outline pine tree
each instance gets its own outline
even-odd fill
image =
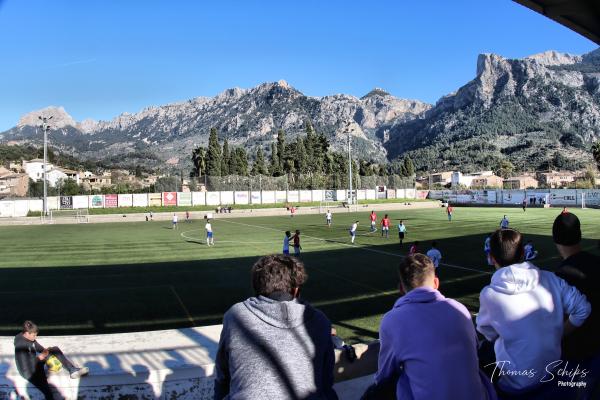
[[[208,151],[207,156],[207,174],[211,176],[221,176],[221,149],[218,140],[217,132],[216,128],[211,128],[209,139]]]
[[[296,172],[302,174],[307,172],[308,161],[306,149],[304,144],[304,140],[300,137],[297,137],[295,145],[296,149],[294,153],[295,168]]]
[[[279,171],[285,171],[284,165],[285,153],[286,146],[285,145],[285,133],[281,128],[278,132],[277,139],[277,147],[278,161]]]
[[[264,175],[267,173],[267,169],[265,163],[263,151],[261,146],[259,146],[256,151],[256,158],[253,165],[252,172],[253,175]]]
[[[407,177],[412,177],[415,173],[415,171],[414,164],[412,160],[409,156],[405,156],[403,168],[405,173]]]
[[[234,173],[230,170],[231,157],[229,149],[228,140],[227,135],[224,140],[222,151],[221,168],[221,176],[226,176]]]
[[[235,161],[237,168],[236,174],[243,176],[248,176],[248,160],[246,150],[242,147],[237,147],[234,154],[233,154],[232,158],[235,158]]]
[[[269,171],[272,176],[279,176],[281,175],[281,171],[279,167],[279,160],[276,143],[273,142],[271,145],[271,161]]]

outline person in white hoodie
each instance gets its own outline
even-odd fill
[[[494,263],[496,270],[489,285],[483,288],[480,294],[480,308],[477,317],[477,329],[488,340],[494,343],[495,361],[492,378],[498,378],[498,388],[506,393],[519,394],[539,390],[544,383],[556,376],[549,374],[561,358],[561,338],[583,324],[591,312],[591,306],[584,295],[551,272],[542,270],[524,259],[523,239],[521,234],[513,229],[502,229],[495,231],[490,240],[490,257]]]

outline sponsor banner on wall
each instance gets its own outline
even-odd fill
[[[102,195],[91,195],[88,197],[89,201],[89,208],[100,208],[104,207],[104,196]]]
[[[108,194],[104,196],[104,204],[105,208],[114,208],[118,207],[118,195],[116,194]]]
[[[14,216],[14,202],[12,201],[0,201],[0,217],[5,217],[9,218]]]
[[[395,199],[396,197],[396,190],[394,189],[387,189],[387,191],[386,195],[388,199]]]
[[[209,205],[219,205],[220,203],[220,192],[206,192],[206,204]]]
[[[59,203],[60,209],[73,209],[73,200],[72,196],[60,196],[60,205]]]
[[[43,200],[29,200],[28,207],[29,210],[32,211],[37,211],[41,212],[43,209]],[[87,196],[85,196],[86,198],[86,202],[87,200]],[[87,204],[86,207],[87,209]]]
[[[550,204],[563,205],[577,205],[577,190],[561,189],[559,190],[551,190],[550,197]]]
[[[503,204],[522,204],[524,197],[525,199],[525,195],[524,191],[518,190],[520,191],[507,190],[509,191],[503,191]]]
[[[158,206],[158,207],[162,206],[162,194],[160,193],[151,193],[149,194],[148,195],[148,202],[149,206]]]
[[[487,191],[487,202],[490,204],[496,204],[497,202],[497,191],[491,190],[492,191]]]
[[[234,192],[232,191],[222,191],[220,194],[220,203],[223,205],[230,205],[234,203]]]
[[[88,200],[88,196],[86,195],[84,196],[73,196],[73,208],[76,209],[83,209],[88,208],[89,205]]]
[[[419,199],[427,199],[429,195],[430,191],[426,190],[417,190],[416,193],[416,198]]]
[[[414,189],[405,189],[405,194],[406,198],[410,198],[412,199],[416,198],[416,190]]]
[[[132,207],[133,205],[133,198],[132,194],[118,194],[118,207]]]
[[[14,216],[17,217],[24,217],[28,215],[29,209],[29,204],[28,200],[16,200],[14,203]]]
[[[57,196],[47,197],[48,203],[48,210],[54,210],[58,209],[59,202],[59,198]]]
[[[148,195],[145,193],[139,193],[137,194],[133,194],[132,199],[132,203],[133,207],[147,207],[148,205]]]
[[[276,203],[283,203],[287,202],[287,192],[285,191],[276,191],[275,194],[276,197],[275,200]]]
[[[596,190],[592,189],[590,190],[586,190],[585,193],[585,200],[586,206],[600,206],[600,190]]]
[[[366,200],[366,190],[357,190],[356,192],[357,200]]]
[[[246,191],[236,191],[234,195],[234,198],[235,204],[247,204],[249,203],[249,199],[248,192]]]
[[[324,197],[324,191],[322,190],[312,190],[312,200],[316,202],[317,201],[323,201]]]
[[[288,191],[287,194],[287,202],[290,203],[295,203],[299,202],[299,192],[297,191]]]
[[[261,192],[259,191],[252,191],[251,194],[251,203],[254,204],[261,204]]]
[[[163,192],[162,195],[162,205],[165,206],[176,206],[177,204],[177,192]]]
[[[311,202],[312,200],[312,194],[310,190],[300,190],[299,193],[299,201],[302,202]]]
[[[192,206],[192,193],[190,192],[180,192],[178,193],[177,194],[177,205],[180,206]]]
[[[262,198],[261,200],[262,204],[272,204],[276,203],[276,192],[274,191],[262,191]],[[284,194],[284,198],[285,196],[285,192],[283,192]]]
[[[334,190],[324,190],[323,199],[323,201],[335,201],[336,199],[336,191]]]
[[[206,192],[192,192],[192,205],[195,206],[200,205],[202,206],[206,205]]]

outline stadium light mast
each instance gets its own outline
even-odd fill
[[[351,205],[353,204],[353,199],[352,176],[352,168],[351,145],[351,135],[352,129],[350,128],[351,124],[352,123],[348,122],[346,124],[345,131],[348,135],[348,155],[349,177],[349,195],[348,204]]]
[[[38,119],[42,121],[42,128],[44,136],[44,149],[43,155],[44,159],[43,162],[44,168],[43,178],[44,182],[43,183],[43,212],[44,216],[48,215],[47,190],[47,134],[50,129],[49,121],[53,118],[53,116],[47,117],[38,116]]]

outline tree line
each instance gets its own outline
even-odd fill
[[[294,140],[288,142],[284,129],[278,130],[276,139],[270,144],[269,153],[265,154],[263,147],[259,145],[249,155],[243,147],[230,148],[227,136],[220,145],[217,129],[211,128],[207,147],[200,146],[193,149],[192,154],[193,169],[190,173],[190,177],[239,175],[243,176],[264,175],[277,177],[286,175],[290,177],[307,176],[339,175],[348,174],[348,154],[331,150],[329,141],[324,134],[316,132],[310,122],[305,122],[305,134],[297,136]],[[411,177],[415,174],[414,162],[408,156],[403,159],[384,164],[374,163],[368,160],[362,160],[359,155],[351,162],[354,175],[366,176],[377,175],[381,176],[396,175]]]

